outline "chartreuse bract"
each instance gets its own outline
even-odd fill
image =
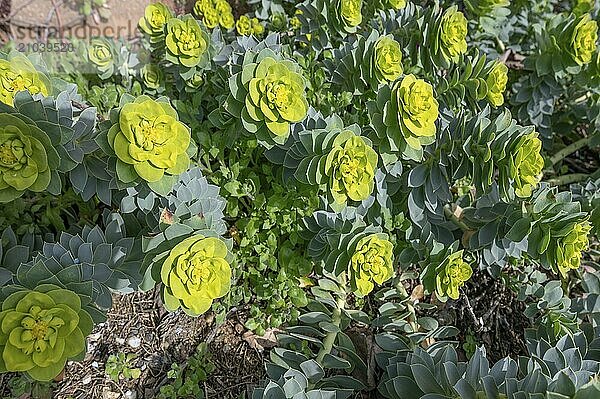
[[[3,301],[0,313],[0,349],[2,357],[0,361],[0,371],[24,372],[34,379],[40,381],[48,381],[58,376],[62,371],[68,359],[77,358],[85,353],[86,347],[85,338],[91,332],[93,325],[90,315],[82,309],[80,298],[73,292],[50,285],[41,285],[33,290],[23,289],[12,294]]]
[[[250,134],[254,134],[260,143],[268,148],[278,144],[283,144],[291,132],[291,124],[300,122],[306,117],[308,110],[308,103],[306,97],[306,83],[303,76],[299,72],[299,66],[290,60],[284,59],[269,49],[265,49],[258,52],[249,51],[244,57],[240,72],[232,76],[229,80],[229,88],[231,92],[227,99],[226,110],[239,120],[243,129]]]

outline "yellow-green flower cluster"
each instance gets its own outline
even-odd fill
[[[80,298],[73,292],[53,286],[46,285],[32,290],[23,290],[12,294],[3,302],[0,314],[0,372],[24,372],[37,381],[50,381],[59,375],[64,368],[68,359],[78,356],[86,349],[85,338],[93,329],[93,322],[90,316],[81,306]]]
[[[387,0],[388,5],[392,8],[398,10],[403,8],[406,7],[406,0]]]
[[[436,276],[436,292],[439,297],[448,297],[456,300],[460,297],[459,289],[464,286],[465,282],[471,278],[473,272],[470,265],[463,260],[463,250],[451,254],[446,258],[438,268]]]
[[[227,0],[197,0],[194,6],[194,12],[204,23],[207,28],[212,29],[220,25],[222,27],[228,30],[233,29],[235,22],[231,7]]]
[[[281,138],[287,138],[290,131],[290,123],[302,122],[308,111],[308,103],[305,96],[305,83],[303,77],[293,69],[293,65],[285,61],[278,61],[267,56],[257,65],[245,66],[243,74],[247,70],[254,69],[254,75],[248,82],[248,95],[245,100],[246,113],[242,113],[242,119],[247,114],[254,123],[265,123],[268,130],[274,135]]]
[[[88,59],[97,69],[99,73],[99,77],[102,79],[108,79],[113,75],[115,62],[115,52],[113,48],[113,43],[104,37],[99,37],[97,38],[91,38],[88,50]]]
[[[582,252],[588,249],[589,245],[588,236],[593,226],[587,221],[583,222],[575,223],[570,231],[565,236],[558,239],[556,246],[556,262],[561,275],[565,276],[570,269],[578,269],[581,263]]]
[[[487,98],[491,104],[497,107],[503,105],[504,101],[504,93],[508,81],[508,77],[507,75],[508,69],[505,64],[498,62],[494,66],[491,70],[486,80],[487,88]]]
[[[446,60],[451,60],[456,62],[459,56],[467,51],[466,34],[467,36],[467,21],[462,12],[458,11],[457,7],[453,6],[446,11],[442,16],[440,24],[439,37],[440,43],[438,44],[443,56]]]
[[[402,54],[400,44],[392,38],[388,36],[383,36],[375,43],[374,54],[374,65],[375,73],[379,81],[393,81],[400,77],[403,71],[402,64]]]
[[[48,97],[50,90],[50,80],[42,73],[38,72],[29,60],[25,57],[21,55],[17,55],[9,60],[0,59],[0,101],[8,105],[12,106],[16,94],[21,91],[27,91],[32,94],[41,94]]]
[[[392,102],[395,102],[397,109],[397,122],[403,137],[409,147],[418,150],[424,145],[429,144],[434,141],[436,133],[436,127],[435,122],[439,114],[438,103],[433,94],[433,89],[431,85],[422,79],[417,79],[413,74],[405,76],[400,82],[397,82],[392,89]]]
[[[299,15],[303,14],[302,10],[297,9],[294,16],[290,20],[290,26],[291,26],[293,30],[297,30],[301,28],[302,24],[298,16]]]
[[[378,161],[378,155],[365,140],[363,137],[355,135],[352,131],[343,131],[334,141],[334,145],[327,157],[325,167],[325,173],[329,179],[329,191],[337,205],[346,203],[349,199],[355,201],[361,201],[369,197],[372,192],[374,187],[375,171]]]
[[[210,39],[208,35],[200,26],[197,20],[190,15],[185,15],[181,19],[175,18],[170,19],[167,24],[166,46],[167,52],[167,59],[172,62],[190,68],[197,66],[208,50]]]
[[[171,10],[165,5],[162,3],[158,2],[148,5],[145,9],[144,16],[140,18],[138,25],[141,31],[147,35],[151,43],[158,43],[163,41],[165,36],[165,28],[168,21],[174,16]]]
[[[159,89],[164,80],[164,73],[162,69],[158,65],[154,64],[147,64],[141,69],[140,73],[142,80],[147,89],[155,90]]]
[[[171,250],[163,263],[161,268],[162,294],[165,307],[171,312],[181,308],[188,314],[192,316],[198,316],[206,312],[211,307],[213,300],[224,296],[230,290],[231,268],[227,259],[228,249],[222,240],[212,237],[205,237],[201,235],[196,235],[182,241]]]
[[[362,20],[362,0],[339,0],[339,12],[340,18],[344,25],[349,28],[354,28],[361,24]]]
[[[187,170],[190,163],[190,159],[186,152],[190,144],[190,131],[184,124],[180,122],[176,111],[166,102],[158,102],[146,96],[140,96],[134,102],[123,105],[119,113],[119,121],[112,126],[108,133],[108,142],[115,152],[118,159],[117,172],[122,171],[119,176],[125,183],[135,180],[136,175],[148,182],[156,182],[162,179],[165,174],[172,175],[177,175]]]
[[[368,295],[374,288],[375,284],[382,284],[390,279],[393,275],[393,246],[391,242],[382,236],[377,234],[372,234],[368,236],[360,239],[351,258],[349,271],[352,288],[358,296],[363,296]]]
[[[590,14],[586,14],[580,17],[574,29],[570,43],[571,48],[570,50],[572,58],[577,64],[582,65],[590,63],[596,50],[596,43],[598,39],[598,25],[596,21],[592,20]]]
[[[264,27],[257,18],[251,18],[245,15],[241,15],[236,24],[236,29],[239,35],[249,36],[252,35],[259,36],[264,33]]]
[[[26,190],[37,192],[42,192],[50,185],[52,172],[59,166],[60,160],[58,154],[52,145],[49,137],[33,123],[29,124],[11,114],[1,113],[0,118],[0,204],[11,201],[22,196]]]
[[[516,196],[522,198],[527,198],[531,196],[533,191],[537,186],[541,179],[544,165],[544,160],[541,154],[541,148],[542,144],[537,133],[533,132],[524,136],[517,140],[509,157],[509,176],[513,181]]]

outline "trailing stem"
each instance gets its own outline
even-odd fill
[[[548,182],[554,185],[558,186],[562,186],[580,182],[587,179],[590,175],[583,173],[577,173],[573,174],[569,174],[557,177],[557,178],[552,179],[548,180]]]
[[[589,136],[581,139],[577,141],[572,143],[559,151],[550,158],[551,164],[555,165],[569,155],[588,145],[594,135]]]
[[[322,365],[323,360],[325,356],[331,352],[337,336],[341,322],[342,316],[342,311],[345,307],[346,301],[346,293],[342,292],[336,302],[336,307],[333,312],[332,317],[332,324],[337,327],[336,331],[329,331],[323,341],[323,347],[319,352],[316,359],[317,362]]]

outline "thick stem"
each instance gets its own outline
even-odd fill
[[[552,165],[555,165],[569,155],[573,153],[586,146],[590,142],[593,135],[589,136],[581,139],[573,143],[562,149],[555,154],[550,158]]]
[[[583,173],[577,173],[573,174],[563,175],[553,179],[548,180],[549,183],[558,186],[562,186],[580,182],[587,179],[590,175]]]
[[[448,204],[444,206],[444,212],[446,217],[462,230],[465,231],[469,231],[470,229],[464,222],[460,221],[458,217],[453,213],[449,204]]]
[[[324,357],[331,352],[337,336],[337,332],[328,332],[323,342],[323,348],[319,352],[317,356],[316,361],[320,364],[322,364]],[[339,329],[342,317],[342,310],[345,308],[346,294],[345,292],[336,300],[337,307],[334,309],[332,317],[332,323]]]

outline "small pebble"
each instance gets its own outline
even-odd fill
[[[97,361],[93,361],[91,364],[92,367],[94,368],[98,368],[99,366],[99,365]]]
[[[86,385],[90,383],[91,383],[92,379],[91,376],[87,375],[89,376],[85,376],[82,380],[82,384]]]
[[[135,349],[136,348],[140,347],[141,343],[141,339],[138,337],[130,337],[127,341],[127,343],[130,347]]]
[[[123,345],[125,343],[125,339],[121,338],[116,338],[116,343],[120,345]]]
[[[136,399],[137,395],[135,391],[134,391],[129,390],[125,392],[124,397],[127,399]]]

